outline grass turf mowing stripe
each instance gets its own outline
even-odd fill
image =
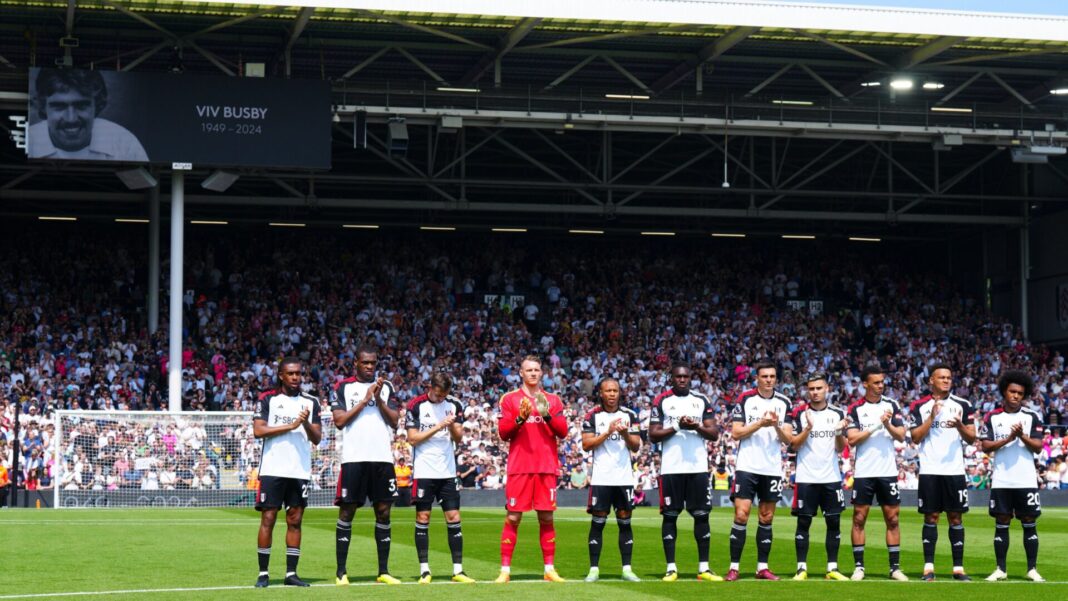
[[[0,598],[33,599],[90,596],[113,599],[175,596],[187,601],[206,599],[262,600],[264,592],[251,587],[256,572],[255,537],[259,516],[249,509],[144,509],[0,511],[0,536],[5,573]],[[660,540],[660,519],[654,508],[639,508],[634,525],[634,570],[646,581],[638,584],[620,582],[614,520],[608,520],[599,583],[582,583],[588,564],[586,537],[590,518],[578,507],[558,510],[556,567],[569,582],[561,592],[552,584],[520,588],[524,601],[559,601],[562,592],[570,601],[598,601],[623,595],[630,601],[701,601],[711,593],[705,587],[727,586],[733,595],[789,594],[791,601],[822,601],[835,594],[848,598],[891,597],[904,593],[918,601],[972,601],[1006,594],[1026,596],[1028,589],[1015,586],[1000,590],[983,582],[961,585],[949,579],[948,544],[940,540],[936,583],[919,583],[921,517],[913,511],[902,511],[902,564],[916,584],[950,584],[954,586],[892,588],[908,584],[887,581],[883,521],[875,508],[868,522],[867,551],[868,580],[858,583],[828,584],[822,580],[774,585],[752,581],[755,552],[753,524],[743,560],[741,582],[723,585],[696,582],[692,519],[679,519],[679,582],[662,583],[664,561]],[[277,578],[267,592],[274,598],[350,599],[354,593],[367,601],[395,601],[396,593],[386,585],[371,586],[374,575],[373,513],[366,508],[357,512],[348,567],[353,592],[333,586],[335,509],[310,509],[305,519],[299,574],[317,587],[303,595],[280,583],[284,562],[284,526],[280,523],[275,530],[271,571]],[[463,508],[466,572],[484,585],[496,577],[499,567],[499,540],[505,512],[497,508]],[[1038,524],[1042,543],[1038,569],[1053,585],[1034,590],[1044,598],[1068,598],[1068,514],[1068,510],[1048,507]],[[968,534],[965,566],[977,582],[993,569],[993,520],[978,509],[964,518]],[[410,586],[418,576],[411,508],[395,508],[392,513],[393,535],[390,571]],[[523,519],[513,572],[513,584],[542,582],[537,520],[529,514]],[[796,522],[784,509],[776,517],[772,569],[786,578],[794,572],[792,537]],[[447,585],[452,566],[440,513],[435,511],[431,522],[430,563],[441,585]],[[727,561],[727,538],[733,511],[713,511],[712,567],[723,575]],[[437,587],[432,594],[442,601],[499,601],[502,591],[494,586]],[[1020,527],[1013,523],[1007,584],[1035,584],[1025,581]],[[823,520],[816,520],[812,527],[813,546],[808,565],[822,567]],[[844,528],[840,564],[852,569],[848,530]]]

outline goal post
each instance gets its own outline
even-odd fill
[[[250,507],[254,505],[262,443],[254,438],[251,412],[61,411],[56,411],[54,507]],[[313,473],[309,506],[328,506],[332,504],[338,468],[334,444],[335,433],[328,413],[323,416],[323,440],[312,452]]]

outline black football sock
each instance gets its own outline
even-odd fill
[[[889,567],[891,571],[900,570],[900,545],[888,545],[888,551]]]
[[[744,548],[746,543],[747,533],[747,525],[743,524],[733,523],[731,528],[729,544],[730,552],[730,563],[735,564],[740,563]]]
[[[593,516],[588,536],[588,545],[590,564],[591,567],[598,567],[601,551],[603,544],[603,533],[606,522],[606,517],[600,516]]]
[[[935,552],[939,534],[937,524],[932,524],[924,523],[922,530],[922,541],[924,560],[925,564],[934,564]]]
[[[810,543],[810,529],[812,521],[812,516],[798,516],[797,521],[797,526],[795,534],[795,546],[796,558],[798,563],[807,563],[807,559]]]
[[[864,569],[864,559],[865,545],[854,545],[852,549],[855,567],[859,569]]]
[[[708,513],[693,513],[694,525],[694,536],[698,551],[698,561],[705,564],[709,561],[711,537]]]
[[[666,562],[670,564],[675,563],[677,530],[677,522],[678,516],[664,513],[662,517],[662,539]]]
[[[295,575],[300,557],[300,547],[287,547],[286,552],[286,576]]]
[[[463,552],[463,539],[461,523],[457,522],[454,523],[447,523],[447,534],[449,547],[452,558],[453,564],[462,564]]]
[[[1004,572],[1006,571],[1006,563],[1007,555],[1010,544],[1010,524],[996,524],[993,542],[997,568]]]
[[[760,523],[758,527],[757,537],[758,563],[766,564],[769,558],[773,540],[773,535],[772,524],[768,524]]]
[[[259,573],[264,574],[269,571],[269,564],[271,551],[270,547],[263,548],[261,547],[257,549],[257,554],[259,569]]]
[[[339,519],[336,525],[336,539],[335,543],[336,565],[336,576],[339,577],[346,574],[346,569],[347,559],[351,538],[351,522],[343,521]]]
[[[951,545],[952,559],[954,568],[963,567],[964,548],[965,532],[963,524],[959,525],[951,525],[949,529],[949,538]]]
[[[619,535],[618,539],[622,562],[622,565],[627,566],[631,564],[634,543],[633,538],[633,531],[630,518],[621,519],[617,517],[617,524],[619,528]]]
[[[417,558],[420,563],[428,563],[429,545],[429,524],[416,522],[414,531],[415,541],[415,545],[417,552]]]
[[[1028,570],[1036,569],[1037,565],[1037,559],[1039,548],[1039,538],[1037,532],[1037,525],[1033,523],[1023,523],[1024,547],[1027,560]]]
[[[379,574],[388,574],[388,564],[391,542],[391,524],[388,522],[376,522],[375,527],[375,536],[377,549],[378,563],[378,570]]]
[[[841,541],[841,515],[834,515],[832,516],[825,516],[825,521],[827,530],[825,540],[828,564],[837,565],[838,558]]]

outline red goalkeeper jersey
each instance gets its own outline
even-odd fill
[[[537,412],[535,400],[520,388],[504,395],[499,402],[500,416],[498,425],[500,437],[509,443],[507,474],[525,474],[529,473],[554,474],[559,473],[558,439],[566,436],[568,432],[568,425],[563,414],[563,404],[557,395],[545,393],[549,406],[550,419],[546,421]],[[526,421],[517,423],[520,403],[525,396],[534,408],[531,414]]]

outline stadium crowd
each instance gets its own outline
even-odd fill
[[[647,429],[652,398],[667,387],[667,368],[675,358],[693,365],[693,389],[713,399],[724,426],[732,399],[753,385],[752,363],[766,358],[781,366],[780,389],[792,399],[802,399],[801,378],[814,370],[832,374],[832,403],[843,407],[862,397],[859,369],[875,361],[887,370],[887,393],[905,405],[923,395],[930,365],[941,360],[955,366],[954,393],[971,401],[981,415],[993,411],[998,401],[996,378],[1005,368],[1023,368],[1034,376],[1037,390],[1027,402],[1049,425],[1039,460],[1043,488],[1068,488],[1064,417],[1068,407],[1068,381],[1062,355],[1029,343],[1012,325],[990,314],[978,300],[961,295],[946,277],[907,262],[891,262],[876,253],[848,253],[815,244],[801,255],[784,246],[627,241],[625,253],[618,242],[474,236],[397,238],[383,234],[313,235],[284,232],[265,237],[240,230],[221,236],[193,233],[186,244],[185,343],[181,358],[183,408],[193,411],[250,411],[259,392],[272,387],[278,357],[293,353],[305,360],[305,388],[326,406],[335,383],[351,374],[354,349],[366,341],[378,348],[382,367],[404,401],[422,393],[432,371],[445,370],[455,378],[453,393],[466,404],[458,470],[466,488],[502,488],[504,446],[496,435],[495,402],[518,383],[518,358],[533,351],[546,358],[544,388],[560,393],[567,404],[572,434],[561,446],[561,488],[586,484],[587,459],[580,445],[581,418],[593,405],[594,384],[608,374],[619,379],[626,399]],[[167,328],[148,334],[145,314],[147,247],[139,237],[102,230],[54,237],[39,245],[32,233],[12,232],[0,242],[6,260],[0,270],[0,488],[11,465],[15,404],[20,408],[20,461],[10,479],[29,489],[154,489],[246,486],[255,481],[257,449],[247,422],[207,426],[195,419],[168,418],[157,423],[72,421],[56,466],[54,412],[58,409],[159,411],[166,408]],[[314,464],[318,487],[332,487],[338,467],[328,426]],[[973,487],[989,486],[990,460],[972,445],[964,450]],[[710,462],[732,471],[737,444],[728,435],[709,445]],[[916,488],[916,448],[899,444],[901,488]],[[655,487],[656,462],[647,443],[635,459],[642,489]],[[401,431],[394,448],[397,459],[410,454]],[[822,302],[797,308],[790,303],[813,299]]]

